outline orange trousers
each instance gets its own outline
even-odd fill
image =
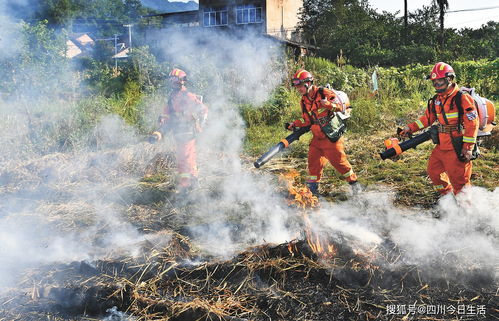
[[[310,143],[308,155],[308,162],[309,178],[307,179],[307,183],[314,183],[320,181],[324,167],[327,163],[328,160],[334,168],[339,172],[346,181],[351,182],[356,181],[357,177],[353,170],[351,165],[347,159],[344,149],[344,138],[342,137],[336,142],[332,142],[327,139],[319,139],[314,137]]]
[[[460,162],[454,150],[443,150],[437,145],[433,150],[427,164],[427,172],[436,190],[441,194],[446,194],[452,191],[456,194],[460,192],[464,186],[469,185],[472,172],[472,162]]]
[[[195,179],[197,179],[198,173],[197,169],[196,154],[196,143],[195,138],[187,141],[176,141],[176,151],[177,171],[179,175],[179,186],[184,188],[190,186]]]

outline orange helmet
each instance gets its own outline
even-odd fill
[[[176,68],[174,68],[169,74],[170,79],[178,82],[183,81],[185,81],[187,76],[185,72],[183,70]]]
[[[302,69],[299,69],[294,75],[292,79],[292,85],[295,86],[299,85],[306,82],[313,82],[313,77],[311,73],[306,70]]]
[[[431,73],[427,77],[427,79],[433,80],[442,78],[451,77],[455,77],[455,73],[453,69],[449,64],[443,62],[439,62],[433,66]]]

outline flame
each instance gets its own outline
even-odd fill
[[[285,173],[280,174],[279,180],[285,182],[290,196],[288,201],[289,205],[295,206],[302,210],[301,212],[305,227],[305,234],[307,242],[311,250],[321,259],[328,259],[334,257],[337,253],[335,247],[319,234],[313,230],[311,222],[307,213],[306,209],[314,208],[318,207],[319,203],[318,198],[312,194],[310,190],[306,187],[297,187],[295,182],[299,174],[296,170],[292,170]],[[288,249],[293,257],[297,250],[294,243],[288,243]]]
[[[310,190],[306,186],[299,187],[295,186],[295,181],[299,174],[297,170],[291,170],[286,173],[280,174],[279,179],[280,181],[285,182],[291,199],[288,200],[288,204],[295,206],[303,210],[307,208],[314,208],[319,205],[318,198],[312,194]]]
[[[290,253],[293,258],[294,256],[297,251],[296,245],[296,241],[293,241],[288,243],[288,250]]]
[[[331,259],[337,255],[337,251],[333,244],[330,244],[328,240],[320,235],[318,232],[314,231],[310,220],[306,212],[302,216],[305,223],[305,233],[307,242],[309,246],[313,253],[317,255],[321,259]]]

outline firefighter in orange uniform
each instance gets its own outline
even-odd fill
[[[400,134],[404,136],[430,126],[437,121],[439,142],[433,150],[428,162],[427,171],[435,189],[441,194],[452,192],[456,194],[460,192],[464,186],[469,185],[472,171],[472,165],[471,160],[473,155],[472,151],[476,142],[478,130],[478,114],[472,97],[464,93],[458,95],[459,88],[454,81],[455,73],[451,66],[443,62],[439,62],[433,68],[428,77],[432,82],[437,94],[429,101],[425,114],[416,121],[407,125]],[[461,96],[460,108],[456,99]]]
[[[202,98],[186,90],[185,84],[187,75],[183,70],[175,68],[169,73],[169,79],[172,91],[169,97],[163,113],[159,118],[160,130],[152,133],[156,140],[160,140],[166,131],[170,131],[174,139],[176,147],[176,153],[177,169],[179,176],[179,191],[182,192],[194,187],[197,185],[197,179],[198,175],[196,157],[196,141],[195,137],[202,129],[206,121],[208,109],[202,102]]]
[[[351,184],[353,192],[356,193],[361,189],[357,181],[357,177],[353,170],[351,165],[347,159],[344,149],[344,138],[342,137],[335,142],[330,141],[328,137],[322,131],[321,126],[330,118],[332,113],[341,110],[339,106],[332,101],[335,99],[335,93],[331,90],[313,85],[313,77],[311,73],[300,68],[295,74],[292,79],[292,84],[302,96],[300,104],[302,109],[302,119],[295,120],[294,122],[285,124],[286,129],[292,130],[296,127],[302,127],[311,125],[311,130],[313,137],[309,146],[308,159],[308,166],[309,176],[306,182],[310,190],[314,195],[318,195],[318,185],[321,179],[323,168],[326,164],[328,160],[345,180]]]

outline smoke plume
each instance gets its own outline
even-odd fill
[[[13,83],[13,94],[1,98],[0,107],[3,117],[0,128],[0,256],[2,263],[0,270],[0,286],[12,282],[10,275],[27,267],[48,263],[78,260],[93,260],[111,255],[134,255],[145,236],[126,217],[127,209],[133,201],[131,196],[141,192],[136,188],[149,163],[157,153],[173,150],[171,139],[155,147],[142,141],[136,130],[115,115],[99,119],[88,138],[78,142],[67,138],[80,129],[75,119],[77,98],[61,92],[71,93],[83,85],[70,65],[49,65],[46,70],[30,64],[23,66],[23,80],[44,79],[49,73],[51,82],[38,81]],[[201,188],[189,197],[189,205],[177,205],[185,210],[184,222],[192,238],[206,253],[227,258],[246,246],[267,242],[280,243],[300,237],[302,222],[295,209],[289,207],[278,191],[274,176],[254,169],[242,156],[246,125],[240,114],[238,104],[245,103],[258,107],[286,77],[284,50],[280,44],[255,34],[232,36],[224,34],[200,32],[180,33],[172,32],[157,38],[165,57],[173,65],[186,71],[190,80],[187,87],[195,93],[202,94],[209,109],[208,123],[198,139],[198,162]],[[362,249],[380,245],[388,239],[399,245],[404,252],[404,263],[433,266],[436,260],[444,265],[447,260],[459,259],[465,269],[477,264],[486,269],[492,269],[499,264],[497,234],[499,222],[494,213],[498,206],[499,188],[492,192],[473,187],[455,202],[451,195],[440,200],[441,219],[433,219],[431,212],[415,209],[401,209],[394,206],[389,194],[383,191],[369,191],[352,200],[335,203],[322,202],[321,209],[309,215],[314,229],[326,237],[351,239]],[[0,61],[8,61],[20,50],[13,40],[20,27],[7,18],[6,28],[0,30]],[[148,110],[152,120],[162,111],[152,106]],[[472,203],[460,198],[471,197]]]

